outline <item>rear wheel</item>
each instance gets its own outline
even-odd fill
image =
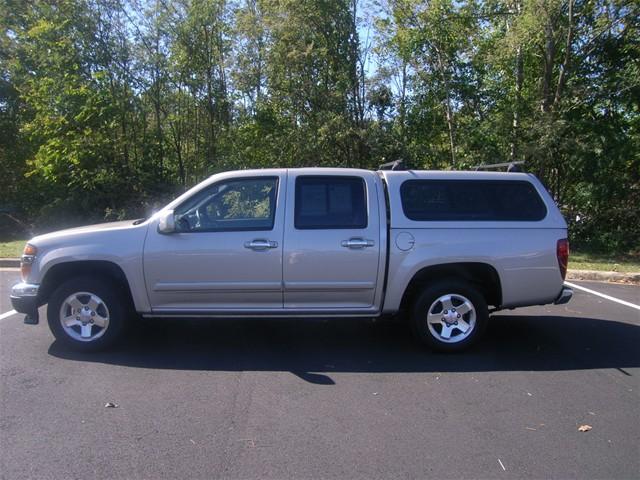
[[[128,312],[126,297],[117,283],[108,280],[89,277],[76,277],[65,282],[53,292],[48,304],[47,316],[50,329],[58,341],[66,347],[76,350],[88,352],[101,350],[113,344],[121,335],[125,325]]]
[[[464,350],[474,343],[482,334],[488,321],[488,309],[484,297],[472,286],[466,283],[457,281],[448,281],[426,288],[417,299],[414,305],[411,321],[414,334],[420,341],[436,351],[449,352],[455,352]]]

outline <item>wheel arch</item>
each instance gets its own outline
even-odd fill
[[[418,294],[426,287],[444,280],[463,280],[478,289],[485,299],[487,304],[499,307],[502,303],[502,287],[500,277],[496,269],[490,264],[479,262],[459,262],[433,265],[422,268],[415,273],[405,288],[400,306],[401,310],[409,309]]]
[[[85,275],[104,278],[114,282],[121,287],[122,291],[132,306],[134,305],[131,288],[128,280],[124,272],[120,266],[113,262],[105,260],[83,260],[81,261],[72,261],[59,263],[52,266],[47,270],[40,285],[38,294],[39,304],[47,303],[52,293],[61,283],[70,278]]]

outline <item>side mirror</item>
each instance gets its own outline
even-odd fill
[[[159,233],[166,234],[174,233],[176,231],[175,224],[175,216],[173,210],[169,210],[161,213],[160,218],[159,216],[158,231]]]

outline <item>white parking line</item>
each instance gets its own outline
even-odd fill
[[[635,309],[640,310],[640,306],[611,296],[592,290],[570,282],[565,282],[565,284],[569,286],[606,299]]]
[[[14,310],[10,310],[12,311],[9,311],[0,315],[0,320],[2,320],[18,313]]]

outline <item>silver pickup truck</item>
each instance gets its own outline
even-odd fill
[[[139,314],[145,317],[199,317],[354,316],[369,317],[405,312],[418,339],[438,351],[459,351],[477,340],[487,323],[490,311],[538,304],[567,303],[573,292],[563,285],[568,259],[567,224],[543,186],[532,174],[516,173],[409,171],[373,171],[353,169],[302,168],[235,171],[217,174],[183,194],[149,219],[119,222],[60,231],[35,237],[26,245],[22,261],[22,282],[13,287],[11,297],[15,310],[26,314],[25,323],[38,324],[38,307],[47,303],[47,322],[58,341],[69,347],[87,351],[104,348],[122,335],[128,323]]]

